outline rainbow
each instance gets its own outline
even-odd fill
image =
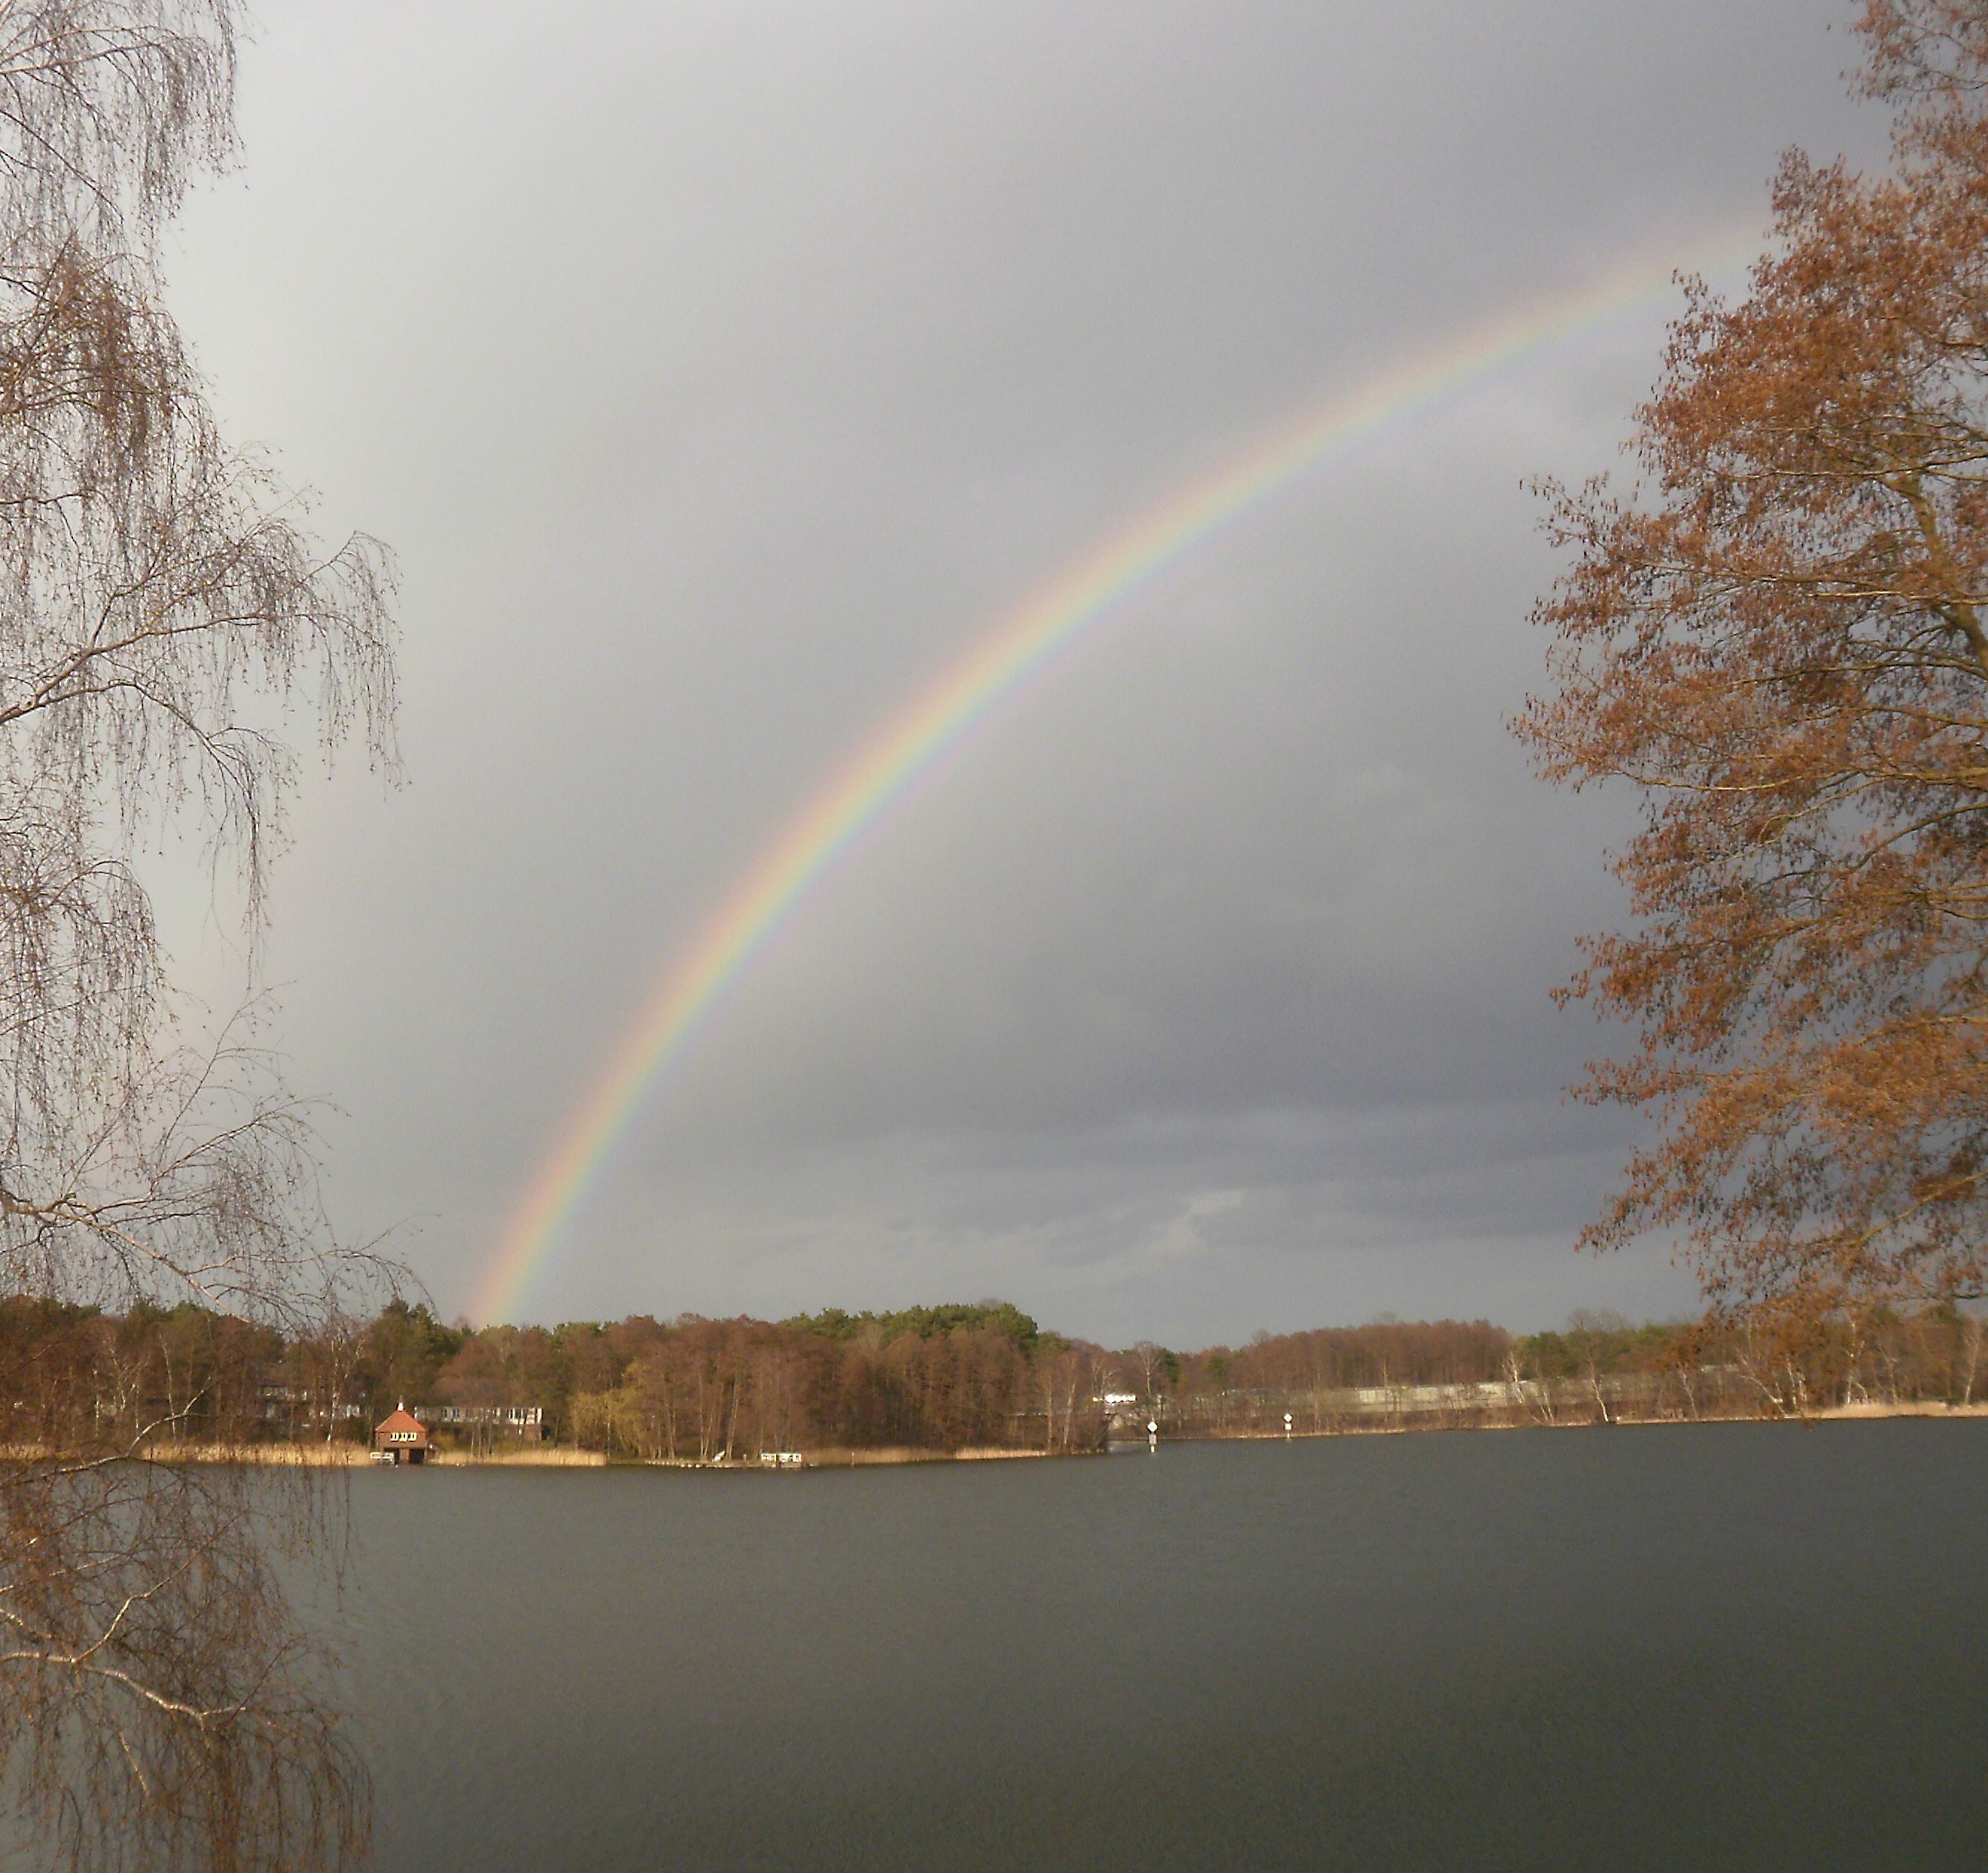
[[[480,1322],[509,1317],[557,1243],[650,1090],[685,1055],[727,990],[769,945],[864,831],[923,774],[1083,632],[1128,608],[1193,556],[1213,549],[1278,498],[1418,418],[1485,388],[1503,372],[1658,306],[1675,279],[1675,258],[1638,260],[1550,303],[1510,313],[1386,373],[1266,434],[1114,530],[977,638],[863,742],[757,857],[664,967],[593,1086],[570,1115],[511,1209],[470,1310]],[[1758,248],[1757,237],[1694,243],[1700,269],[1723,271]]]

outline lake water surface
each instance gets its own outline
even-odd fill
[[[775,1476],[655,1471],[402,1470],[353,1479],[357,1564],[343,1614],[352,1696],[375,1775],[384,1873],[593,1868],[1217,1869],[1963,1868],[1988,1860],[1988,1423],[1908,1422],[1419,1435],[1141,1449],[1090,1461],[961,1464]]]

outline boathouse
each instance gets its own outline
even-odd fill
[[[418,1464],[426,1461],[431,1451],[430,1432],[406,1408],[404,1401],[375,1428],[374,1451],[376,1459],[390,1462]]]

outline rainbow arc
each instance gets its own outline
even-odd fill
[[[975,640],[857,746],[754,860],[664,966],[589,1089],[566,1118],[508,1214],[470,1308],[479,1322],[509,1317],[564,1236],[649,1092],[686,1055],[727,992],[786,927],[860,836],[930,767],[1015,697],[1029,678],[1086,632],[1129,609],[1190,560],[1216,549],[1242,525],[1370,447],[1564,347],[1657,309],[1672,292],[1679,260],[1638,260],[1549,303],[1510,313],[1367,382],[1270,432],[1113,531]],[[1704,272],[1726,272],[1756,251],[1751,238],[1699,242],[1692,263]]]

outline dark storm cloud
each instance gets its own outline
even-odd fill
[[[1320,394],[1655,243],[1764,215],[1763,182],[1780,146],[1873,147],[1837,80],[1854,49],[1822,5],[934,5],[749,6],[269,9],[244,74],[247,165],[190,216],[174,286],[234,421],[325,492],[326,519],[390,537],[406,570],[407,793],[387,800],[349,774],[314,795],[279,889],[276,949],[300,1079],[341,1100],[333,1192],[357,1224],[430,1215],[413,1251],[445,1307],[462,1304],[505,1205],[674,944],[843,752],[953,651],[1114,522]],[[1545,999],[1614,901],[1596,858],[1628,804],[1559,800],[1533,783],[1501,725],[1540,669],[1525,611],[1550,573],[1522,478],[1606,467],[1655,360],[1657,314],[1367,454],[1084,644],[907,801],[784,935],[646,1110],[533,1307],[544,1314],[882,1303],[999,1291],[1081,1331],[1193,1340],[1387,1308],[1549,1320],[1583,1300],[1675,1307],[1689,1295],[1661,1253],[1596,1269],[1567,1253],[1630,1131],[1558,1097],[1597,1034]]]

